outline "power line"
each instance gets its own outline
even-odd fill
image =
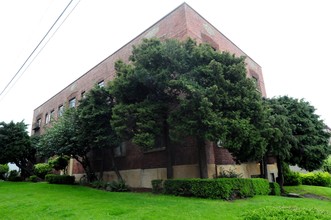
[[[74,1],[72,0],[67,4],[67,5],[62,12],[55,21],[47,32],[37,45],[24,62],[15,74],[11,79],[6,85],[4,89],[1,91],[0,96],[1,97],[6,90],[13,81],[29,60],[48,35],[56,24],[60,19],[63,15],[67,9],[71,4]],[[75,7],[79,4],[77,3]],[[37,55],[41,52],[39,51]],[[31,63],[27,66],[29,67]],[[63,23],[62,21],[61,26]],[[55,33],[58,29],[54,32]],[[72,12],[71,10],[70,14]],[[42,50],[44,48],[43,46]],[[34,57],[33,61],[35,59]],[[27,69],[26,67],[25,71]]]

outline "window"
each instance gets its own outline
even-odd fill
[[[46,112],[45,119],[45,124],[48,124],[50,121],[50,115],[47,113]]]
[[[98,85],[100,87],[104,87],[104,81],[103,80],[99,82]]]
[[[40,128],[41,124],[41,118],[38,118],[37,120],[37,124]]]
[[[86,92],[84,90],[81,94],[81,99],[85,99],[86,97]]]
[[[72,98],[74,99],[69,100],[69,108],[74,108],[76,105],[76,98]]]
[[[53,109],[50,113],[50,120],[53,120],[54,119],[55,111]]]
[[[122,142],[120,145],[115,148],[114,149],[114,156],[117,157],[125,156],[126,154],[126,148],[127,142]]]
[[[64,109],[63,105],[60,105],[58,109],[58,117],[61,117],[63,115]]]

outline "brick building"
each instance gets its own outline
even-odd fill
[[[245,56],[247,65],[247,77],[253,77],[256,81],[262,95],[266,95],[262,72],[260,66],[225,36],[187,4],[185,2],[153,25],[145,31],[98,64],[75,81],[34,110],[32,134],[40,134],[44,132],[45,128],[51,124],[51,119],[60,117],[66,107],[75,107],[86,91],[88,91],[97,84],[101,85],[111,80],[115,77],[114,63],[120,59],[127,61],[131,53],[133,45],[139,44],[143,38],[149,38],[156,37],[161,39],[172,38],[183,40],[189,37],[194,39],[199,43],[208,43],[214,48],[221,51],[227,51],[238,56]],[[117,154],[116,160],[119,165],[120,172],[129,185],[135,187],[150,187],[150,180],[155,179],[166,179],[166,172],[167,156],[164,148],[160,147],[152,151],[146,152],[141,151],[139,147],[128,142],[121,145],[115,153]],[[222,170],[232,168],[245,177],[250,177],[260,175],[260,168],[258,163],[249,163],[236,165],[231,155],[226,149],[220,148],[215,144],[209,143],[206,147],[208,170],[208,175],[211,177],[218,173]],[[194,142],[187,140],[181,144],[182,146],[176,147],[173,168],[175,178],[197,177],[199,176],[197,147]],[[116,179],[116,175],[110,169],[110,164],[107,160],[107,152],[101,153],[96,152],[91,152],[91,158],[95,169],[98,170],[102,161],[104,170],[104,180]],[[83,171],[75,161],[70,161],[69,173],[78,176],[83,175]],[[273,163],[268,165],[270,180],[277,174],[276,165]]]

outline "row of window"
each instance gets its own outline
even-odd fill
[[[52,119],[54,119],[55,114],[55,110],[54,109],[49,112],[51,113],[46,113],[45,116],[45,124],[49,124],[50,123]],[[68,107],[71,108],[75,108],[77,103],[75,96],[74,98],[70,99],[68,103]],[[58,112],[57,117],[61,117],[63,115],[64,109],[64,105],[60,105],[58,108]],[[104,87],[105,83],[104,84],[104,80],[103,80],[98,83],[99,88],[100,87]],[[84,90],[81,94],[81,99],[84,99],[86,97],[86,93]],[[42,122],[42,119],[40,118],[38,118],[37,121],[38,126],[40,127]]]

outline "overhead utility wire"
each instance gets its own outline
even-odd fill
[[[41,40],[30,54],[23,64],[21,66],[19,69],[11,79],[9,82],[1,92],[0,95],[1,96],[9,86],[19,73],[23,68],[28,61],[38,48],[48,35],[59,20],[73,1],[74,0],[71,0],[62,12],[58,17],[50,28]]]

